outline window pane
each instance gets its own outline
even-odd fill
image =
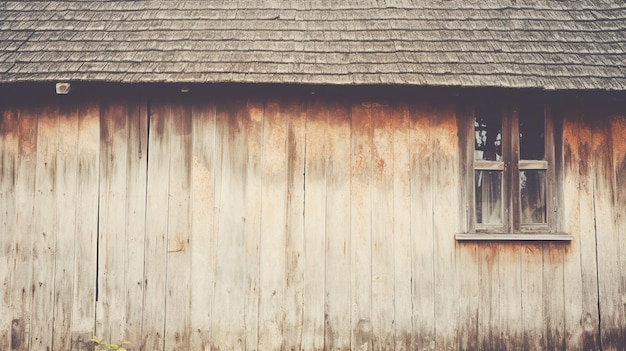
[[[501,146],[502,138],[502,125],[501,112],[498,107],[490,106],[488,107],[477,107],[475,113],[475,147],[474,156],[476,160],[483,160],[502,161],[502,150]]]
[[[544,160],[545,134],[545,127],[543,106],[539,105],[528,105],[520,108],[519,113],[520,150],[520,159],[529,160]]]
[[[547,223],[546,204],[546,170],[521,170],[520,175],[521,214],[521,219],[522,223],[527,224]]]
[[[477,224],[502,224],[502,171],[493,171],[475,170],[475,177],[476,222]]]

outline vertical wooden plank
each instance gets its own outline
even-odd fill
[[[522,347],[527,350],[538,350],[545,349],[544,325],[543,316],[543,283],[542,272],[543,268],[541,244],[527,244],[522,246],[522,292],[523,320],[524,331]]]
[[[303,326],[304,294],[304,206],[305,138],[306,106],[301,99],[296,98],[286,106],[285,113],[288,119],[287,140],[287,217],[286,260],[285,305],[284,340],[284,350],[302,350]]]
[[[421,104],[410,104],[411,125],[410,130],[410,143],[411,195],[411,233],[412,265],[413,349],[430,350],[435,350],[435,317],[434,274],[433,199],[433,158],[430,116],[432,112],[428,106]]]
[[[191,261],[189,245],[191,224],[190,213],[190,193],[192,153],[191,125],[191,106],[186,99],[177,100],[172,103],[170,147],[169,180],[169,190],[167,240],[165,319],[165,350],[189,350],[190,309],[190,268]]]
[[[626,179],[626,136],[626,111],[623,110],[618,113],[613,114],[610,118],[611,146],[613,153],[613,186],[615,190],[615,202],[616,228],[619,244],[619,267],[626,267],[626,188],[624,185],[624,179]],[[623,317],[619,320],[619,329],[615,342],[619,345],[626,345],[626,319]],[[620,269],[619,292],[622,301],[626,301],[626,273]],[[618,309],[617,313],[622,316],[626,315],[626,305],[622,304]]]
[[[610,117],[610,123],[613,173],[613,182],[616,193],[615,198],[616,229],[618,238],[618,247],[619,267],[626,267],[626,188],[624,181],[626,178],[626,111],[621,111],[621,114],[615,114]],[[619,317],[619,328],[615,340],[616,345],[626,345],[626,303],[622,303],[621,308],[618,307],[616,312]],[[626,302],[626,273],[623,269],[619,271],[619,295],[622,302]]]
[[[458,338],[459,350],[478,350],[480,337],[479,328],[479,320],[480,302],[481,296],[480,291],[481,271],[481,255],[479,251],[481,248],[481,244],[470,242],[463,242],[458,247],[457,259],[458,261],[458,288],[463,297],[459,299],[459,321],[457,334]]]
[[[593,186],[594,206],[598,269],[598,292],[600,313],[601,347],[606,350],[614,350],[621,349],[625,346],[620,343],[620,334],[625,333],[619,329],[624,321],[623,306],[626,301],[622,301],[620,294],[620,285],[616,283],[616,279],[621,276],[624,267],[620,265],[619,249],[620,245],[616,222],[615,201],[616,191],[613,187],[613,171],[612,158],[613,144],[623,143],[625,136],[615,141],[611,140],[610,119],[604,112],[593,111],[589,116],[592,120],[592,133],[591,144],[594,161],[593,176]]]
[[[17,236],[16,225],[16,204],[17,156],[19,152],[18,113],[15,107],[0,105],[0,234],[0,270],[0,310],[5,312],[0,313],[0,349],[10,350],[12,325],[11,300],[15,292],[13,288],[15,252],[13,246],[13,238]]]
[[[408,307],[412,306],[411,295],[411,239],[410,234],[411,212],[411,197],[410,156],[410,141],[409,137],[410,123],[408,106],[402,103],[393,112],[393,120],[389,122],[393,125],[393,192],[394,224],[393,228],[394,266],[394,295],[395,333],[394,338],[395,342],[394,349],[400,351],[412,350],[412,310]]]
[[[393,229],[394,225],[393,172],[393,119],[397,118],[392,108],[388,106],[376,104],[372,106],[373,137],[372,156],[373,160],[371,200],[375,209],[372,216],[371,262],[372,278],[372,321],[373,349],[393,349],[394,345],[394,259],[393,255],[394,251]]]
[[[74,276],[72,299],[72,347],[76,350],[90,350],[94,346],[88,339],[94,335],[96,284],[97,246],[100,150],[99,144],[100,122],[98,105],[90,100],[79,107],[78,127],[79,131],[78,140],[76,200],[77,219],[75,235]]]
[[[582,286],[583,349],[593,349],[600,348],[599,330],[598,291],[598,272],[595,227],[593,176],[595,166],[592,147],[592,132],[591,125],[584,119],[584,111],[576,111],[577,138],[579,181],[577,195],[579,210],[580,249]]]
[[[372,209],[372,166],[373,128],[371,103],[357,102],[351,107],[351,143],[350,216],[351,272],[350,276],[351,306],[351,348],[357,350],[372,350],[372,322],[371,318],[372,300],[372,220],[373,214]]]
[[[452,105],[446,105],[435,108],[432,116],[431,142],[433,161],[432,181],[436,190],[433,194],[433,205],[434,223],[433,227],[434,245],[435,309],[435,316],[436,348],[441,350],[457,348],[457,325],[458,297],[454,280],[448,277],[456,277],[455,256],[456,242],[453,235],[458,229],[458,216],[456,204],[451,199],[457,198],[459,189],[458,168],[458,157],[456,121],[456,113]]]
[[[223,100],[217,106],[217,132],[219,140],[219,144],[216,149],[221,158],[217,164],[220,173],[216,183],[218,188],[217,203],[218,215],[216,219],[218,223],[217,230],[215,288],[212,328],[213,332],[213,348],[222,349],[240,350],[245,348],[246,338],[243,327],[256,328],[256,326],[245,326],[244,308],[245,298],[245,261],[241,259],[245,254],[245,225],[241,210],[246,208],[245,188],[246,176],[245,170],[247,166],[246,145],[245,137],[241,135],[241,126],[246,115],[244,100]]]
[[[325,108],[329,109],[328,116],[328,129],[326,133],[327,180],[326,199],[326,269],[325,276],[326,294],[325,309],[326,313],[325,344],[325,349],[345,350],[350,348],[350,306],[351,296],[349,279],[345,279],[345,272],[350,272],[350,222],[346,220],[350,215],[350,167],[351,162],[350,153],[350,114],[345,101],[330,100]]]
[[[580,175],[579,170],[579,152],[578,143],[580,123],[574,117],[561,112],[563,116],[562,127],[563,151],[563,196],[562,201],[563,209],[559,214],[561,218],[563,231],[574,237],[564,250],[564,280],[567,287],[564,292],[565,328],[566,349],[575,349],[583,346],[583,297],[581,251],[581,242],[579,192]]]
[[[166,102],[160,102],[150,105],[149,119],[148,160],[146,215],[146,224],[143,303],[142,334],[141,348],[149,350],[164,350],[165,316],[163,312],[165,308],[166,290],[166,281],[164,272],[166,272],[169,189],[169,178],[171,131],[171,111]]]
[[[9,156],[10,142],[7,141],[11,136],[11,130],[9,130],[8,125],[11,121],[12,117],[6,106],[0,105],[0,232],[4,234],[0,236],[0,311],[10,311],[11,281],[11,270],[9,269],[11,260],[12,252],[9,238],[13,235],[12,230],[12,224],[13,218],[9,219],[9,212],[12,207],[9,203],[13,201],[9,197],[8,188],[14,188],[14,157]],[[0,317],[0,348],[9,349],[10,341],[10,333],[11,317],[9,313],[4,312]]]
[[[12,289],[15,293],[11,295],[11,309],[12,313],[11,328],[11,340],[10,344],[11,350],[29,350],[31,346],[30,340],[32,311],[31,301],[34,288],[32,281],[33,268],[32,255],[35,227],[34,223],[35,195],[35,179],[37,164],[37,127],[37,116],[41,113],[39,109],[20,109],[18,119],[18,130],[19,136],[15,188],[16,198],[16,233],[22,233],[12,237],[12,249],[14,253],[14,259],[12,263],[13,277]]]
[[[326,259],[325,255],[326,201],[326,138],[328,110],[323,108],[323,103],[321,99],[312,99],[307,107],[305,158],[306,158],[304,224],[304,259],[305,263],[304,272],[304,294],[303,331],[302,349],[309,350],[320,350],[324,349],[325,303],[325,271]]]
[[[522,295],[522,245],[518,243],[495,243],[501,249],[498,250],[497,277],[494,277],[495,281],[499,283],[499,321],[498,328],[500,334],[496,335],[498,342],[493,348],[503,350],[514,350],[520,348],[522,344],[523,326]]]
[[[33,286],[30,347],[36,349],[53,348],[52,334],[54,310],[53,306],[54,292],[55,245],[58,228],[58,209],[56,205],[56,171],[57,167],[56,156],[59,129],[58,110],[55,106],[48,105],[38,116],[37,143],[37,159],[35,185],[34,231],[32,256],[33,262],[32,282]]]
[[[245,116],[241,121],[242,125],[240,132],[245,140],[247,147],[245,174],[245,221],[244,226],[245,250],[244,315],[245,345],[246,349],[254,349],[258,348],[260,276],[260,249],[262,214],[262,187],[263,183],[262,172],[262,164],[265,106],[263,100],[250,99],[246,100],[247,109]]]
[[[214,230],[215,222],[214,212],[215,202],[215,188],[214,183],[215,171],[215,106],[213,102],[198,102],[193,104],[192,111],[192,136],[193,142],[192,159],[191,198],[191,231],[190,238],[191,264],[190,287],[191,294],[190,301],[190,350],[210,351],[211,325],[213,296],[215,257],[215,234]]]
[[[479,338],[478,329],[479,324],[478,320],[480,295],[479,291],[480,273],[480,266],[479,249],[481,245],[475,242],[462,242],[457,247],[457,281],[458,291],[464,293],[459,300],[458,328],[457,332],[459,349],[464,350],[473,350],[478,349],[478,342]],[[466,106],[460,106],[457,110],[457,124],[459,139],[460,174],[462,178],[460,182],[461,199],[473,199],[473,170],[470,161],[473,157],[473,146],[474,133],[473,118],[469,119],[474,110]],[[459,214],[463,219],[460,232],[469,232],[472,226],[469,219],[471,205],[460,201],[458,208]]]
[[[287,175],[286,144],[286,117],[282,113],[284,101],[268,101],[266,105],[264,124],[262,177],[263,177],[260,258],[259,340],[259,349],[273,350],[282,348],[283,338],[283,331],[285,287],[285,236],[287,191],[286,186]]]
[[[56,152],[56,180],[57,192],[56,205],[58,209],[58,230],[56,238],[55,249],[54,304],[53,344],[55,349],[70,350],[71,344],[72,308],[74,265],[75,246],[74,245],[76,225],[76,196],[78,147],[78,109],[72,102],[60,101],[60,105],[58,128],[59,133],[58,148]]]
[[[501,243],[487,243],[479,245],[478,250],[479,268],[477,277],[479,290],[478,323],[478,349],[483,350],[492,350],[498,348],[497,342],[499,335],[499,317],[500,313],[499,308],[499,286],[498,247]]]
[[[214,245],[213,249],[215,264],[211,269],[213,273],[214,282],[213,280],[211,310],[212,312],[210,324],[210,350],[217,348],[217,338],[222,338],[222,334],[221,330],[216,331],[218,325],[215,325],[217,318],[216,316],[220,314],[218,310],[222,301],[217,301],[218,296],[222,287],[220,274],[219,270],[221,266],[220,258],[221,242],[220,223],[222,220],[221,215],[221,204],[222,185],[224,142],[228,138],[223,134],[229,132],[227,127],[229,118],[228,112],[221,102],[216,99],[215,114],[215,121],[216,127],[214,149],[215,162],[214,171],[214,192],[215,196],[214,203],[214,218],[213,233],[214,237],[213,241]]]
[[[125,242],[127,247],[123,290],[125,303],[123,323],[124,327],[124,340],[130,341],[133,348],[141,345],[142,307],[144,276],[144,255],[146,230],[145,232],[146,206],[147,139],[148,124],[146,100],[133,100],[128,107],[128,139],[127,152],[126,205]]]
[[[565,282],[564,279],[564,266],[563,249],[562,244],[555,244],[545,243],[543,247],[543,315],[545,330],[544,334],[545,338],[545,349],[550,350],[565,350],[565,322],[564,299]]]
[[[124,327],[125,301],[125,281],[127,253],[126,234],[127,163],[128,151],[128,114],[125,100],[111,100],[101,104],[101,134],[100,145],[101,149],[100,178],[99,248],[98,257],[98,296],[96,308],[96,336],[115,342],[124,339],[125,335]]]

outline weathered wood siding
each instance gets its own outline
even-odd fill
[[[560,227],[575,238],[571,243],[456,242],[453,235],[461,229],[463,206],[458,203],[461,179],[455,105],[443,99],[363,98],[316,95],[196,95],[174,97],[77,99],[61,97],[20,102],[4,99],[0,109],[0,350],[88,350],[91,335],[132,341],[134,350],[268,350],[375,349],[386,350],[625,349],[626,334],[626,110],[604,111],[588,106],[554,107],[562,132],[558,155],[563,158]]]

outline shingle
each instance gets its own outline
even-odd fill
[[[618,1],[579,0],[575,1],[495,0],[462,0],[428,1],[389,0],[382,4],[374,0],[314,0],[305,2],[293,0],[173,1],[0,1],[0,82],[55,80],[63,79],[132,82],[236,82],[342,84],[385,84],[532,87],[551,89],[626,89],[626,4]]]

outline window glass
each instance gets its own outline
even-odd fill
[[[481,160],[502,161],[502,120],[500,108],[490,106],[488,107],[477,107],[475,113],[474,128],[475,141],[474,154],[475,160]]]
[[[545,153],[545,131],[544,114],[542,106],[538,105],[527,105],[521,107],[519,111],[519,127],[520,159],[527,160],[543,160]]]
[[[475,170],[475,177],[476,223],[481,224],[502,224],[502,171]]]
[[[523,224],[538,224],[547,223],[546,202],[546,170],[520,170],[520,186],[521,208],[521,220]]]

